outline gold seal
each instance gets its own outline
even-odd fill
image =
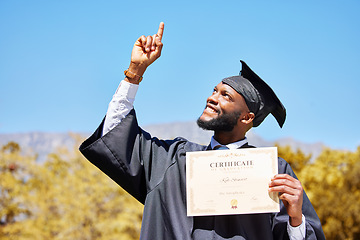
[[[231,208],[234,209],[238,208],[237,207],[238,201],[236,199],[232,199],[230,203],[231,204]]]

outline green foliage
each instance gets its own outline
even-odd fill
[[[277,146],[278,150],[278,156],[283,158],[284,159],[288,162],[295,173],[296,174],[300,173],[300,172],[309,162],[311,158],[311,154],[307,155],[306,155],[299,149],[298,148],[294,153],[290,147],[291,146],[281,146],[283,147]]]
[[[134,199],[83,157],[77,149],[78,143],[73,151],[61,149],[49,155],[44,163],[36,163],[36,156],[22,153],[19,145],[13,142],[9,143],[1,148],[0,155],[0,239],[107,239],[139,239],[143,206]],[[314,161],[310,163],[311,155],[306,155],[300,150],[293,151],[290,147],[278,147],[278,154],[290,163],[303,185],[322,222],[324,231],[328,240],[337,239],[360,239],[360,147],[354,152],[350,152],[324,149],[321,155]]]
[[[0,177],[1,181],[0,190],[0,239],[107,239],[139,239],[143,206],[130,196],[94,166],[81,156],[77,149],[72,152],[63,149],[49,155],[47,161],[42,164],[37,163],[35,156],[25,156],[21,155],[19,146],[15,143],[10,143],[3,147],[0,153]]]
[[[360,239],[360,146],[355,152],[341,151],[328,149],[324,149],[320,156],[314,162],[309,163],[310,156],[306,156],[299,150],[295,153],[288,147],[279,147],[279,156],[284,157],[290,164],[295,166],[296,172],[314,207],[322,223],[324,232],[328,240],[337,239],[346,239],[351,240]]]

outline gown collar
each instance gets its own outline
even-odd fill
[[[227,147],[230,149],[237,149],[244,145],[244,144],[248,143],[248,141],[246,137],[245,138],[239,141],[235,142],[225,145]],[[215,146],[222,145],[214,139],[214,136],[213,135],[210,142],[210,146],[212,150]]]

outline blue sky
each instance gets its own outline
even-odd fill
[[[63,132],[92,132],[103,118],[110,100],[129,63],[132,45],[140,35],[148,35],[156,33],[160,20],[165,22],[163,55],[146,72],[135,102],[135,107],[141,125],[196,120],[204,108],[206,99],[214,87],[222,78],[239,73],[241,58],[272,87],[287,109],[287,119],[282,130],[278,127],[273,117],[268,117],[263,124],[253,131],[269,141],[282,137],[291,137],[307,143],[322,142],[333,148],[355,150],[360,144],[359,112],[360,70],[360,1],[352,1],[182,1],[177,3],[172,1],[125,1],[3,1],[0,5],[0,133],[12,133],[36,131]]]

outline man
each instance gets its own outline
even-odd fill
[[[145,71],[161,54],[164,23],[160,23],[158,33],[152,36],[141,36],[134,44],[129,67],[125,72],[125,79],[120,84],[110,104],[105,119],[93,135],[80,146],[81,152],[94,164],[144,205],[144,209],[141,233],[141,239],[165,239],[169,240],[178,239],[316,239],[325,239],[320,222],[300,183],[289,166],[283,159],[279,158],[279,174],[274,177],[269,185],[269,192],[279,192],[281,201],[279,213],[249,214],[218,216],[186,217],[186,175],[185,152],[211,150],[217,145],[225,145],[229,148],[249,147],[245,134],[251,127],[259,125],[270,112],[275,116],[281,127],[285,120],[285,109],[269,86],[264,82],[243,62],[242,76],[236,76],[224,79],[215,87],[213,93],[207,100],[206,108],[198,119],[199,127],[214,131],[214,135],[209,146],[204,146],[179,138],[172,140],[162,140],[152,137],[138,126],[133,103],[137,89]]]

